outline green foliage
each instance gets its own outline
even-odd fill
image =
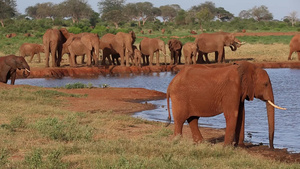
[[[85,140],[89,140],[91,139],[93,134],[93,130],[92,128],[88,126],[84,126],[80,125],[76,117],[72,116],[71,117],[67,117],[66,120],[60,120],[57,118],[48,118],[37,121],[33,127],[36,129],[43,135],[54,140],[66,141]]]
[[[65,88],[68,89],[75,89],[82,88],[86,88],[88,87],[84,84],[80,82],[75,82],[77,83],[71,84],[69,83],[65,85]]]
[[[54,90],[38,90],[32,93],[35,94],[35,95],[47,98],[62,97],[81,97],[81,95],[75,94],[70,94],[61,92]]]

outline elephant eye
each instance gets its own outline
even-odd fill
[[[268,85],[267,81],[265,84],[264,82],[264,86],[267,87]]]

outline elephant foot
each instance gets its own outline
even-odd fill
[[[237,143],[239,144],[235,143],[234,146],[237,147],[246,148],[246,145],[243,143]]]

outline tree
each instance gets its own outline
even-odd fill
[[[267,20],[272,20],[273,18],[273,17],[272,13],[270,13],[267,7],[263,5],[259,7],[256,6],[251,9],[251,14],[254,19],[258,21]]]
[[[214,16],[211,12],[209,8],[204,7],[201,11],[196,13],[196,16],[199,21],[201,31],[203,32],[203,25],[202,27],[203,23],[204,23],[208,22],[214,18]]]
[[[16,7],[16,1],[14,0],[0,0],[0,22],[2,27],[4,27],[4,23],[3,20],[6,19],[13,17],[17,14]]]
[[[178,25],[186,25],[187,21],[186,23],[187,13],[186,11],[181,9],[182,10],[179,10],[175,19],[175,23]]]
[[[175,20],[173,19],[177,16],[177,12],[175,8],[174,8],[170,5],[166,5],[164,6],[160,6],[159,9],[161,10],[161,14],[164,24],[168,21],[170,21],[168,22]]]
[[[149,2],[138,2],[137,4],[138,14],[139,17],[141,21],[142,19],[142,25],[144,25],[146,21],[150,18],[154,18],[154,15],[157,15],[158,10],[154,11],[155,9],[153,8],[153,4]],[[140,27],[140,22],[139,25]]]
[[[63,9],[63,16],[66,17],[71,17],[73,22],[74,23],[78,23],[78,21],[82,18],[89,18],[93,13],[94,12],[91,7],[87,2],[86,0],[66,0],[60,4],[62,5]]]
[[[251,12],[250,10],[243,10],[239,13],[239,17],[242,19],[248,19],[252,17]]]
[[[56,13],[54,9],[54,4],[50,2],[46,2],[48,3],[38,3],[34,6],[30,6],[25,9],[26,14],[31,17],[37,19],[47,18],[48,17],[53,19],[54,15],[56,15]]]
[[[111,22],[115,25],[116,28],[118,28],[118,26],[121,21],[126,19],[124,15],[123,14],[124,5],[125,1],[123,0],[102,0],[98,3],[100,14],[101,14],[101,18],[106,21]]]
[[[285,20],[289,20],[287,21],[291,22],[293,28],[294,26],[298,20],[297,16],[297,12],[296,11],[292,11],[294,12],[291,12],[289,16],[285,16],[284,19]]]

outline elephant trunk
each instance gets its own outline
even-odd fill
[[[29,68],[25,68],[25,70],[23,72],[23,77],[26,78],[30,75],[30,68],[28,67]],[[27,72],[27,73],[26,74],[26,72]]]
[[[236,43],[232,43],[234,44],[230,45],[230,47],[232,51],[236,51],[237,49]]]
[[[274,138],[275,122],[274,113],[275,109],[274,111],[275,108],[272,105],[267,102],[266,101],[267,114],[268,118],[269,132],[269,144],[271,149],[275,148],[274,147],[273,142]],[[273,101],[274,103],[274,98]]]

